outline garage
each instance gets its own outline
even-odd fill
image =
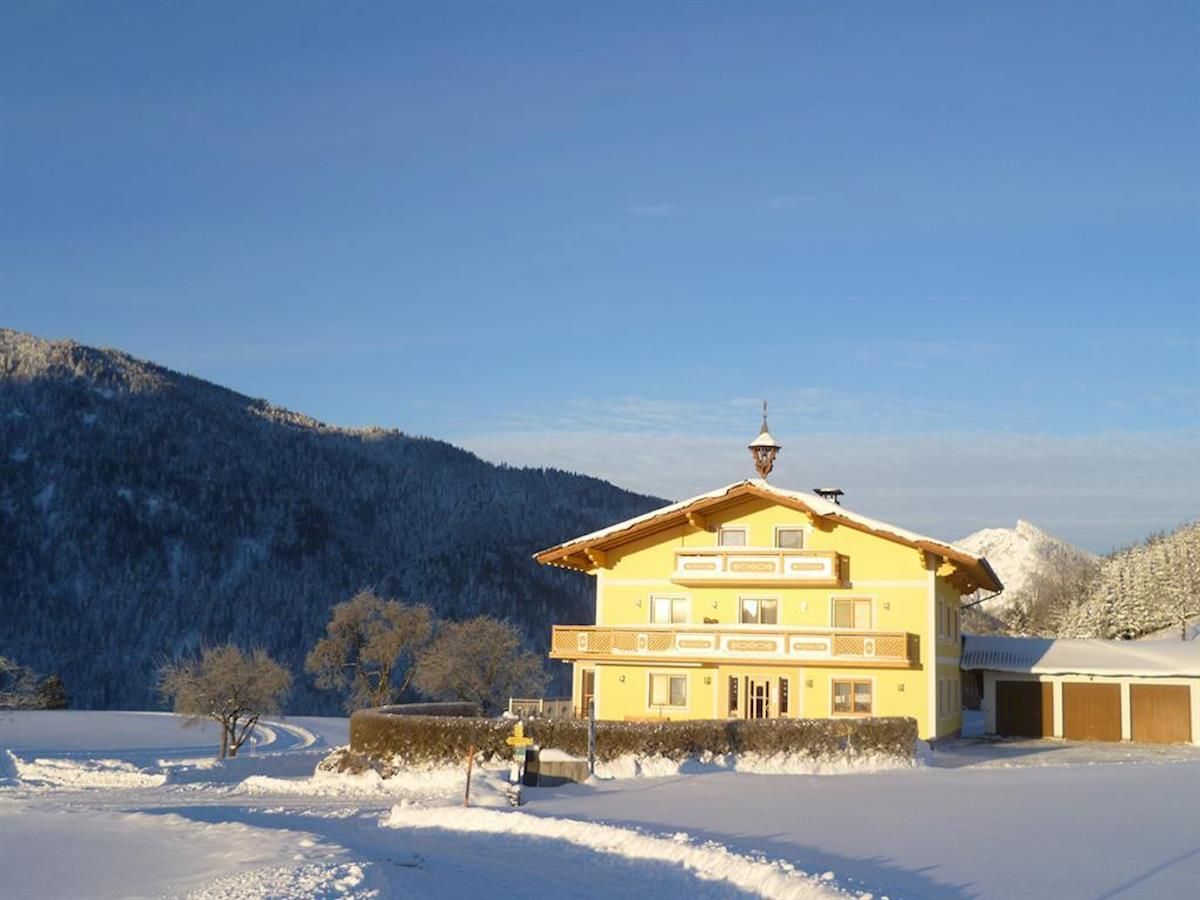
[[[1130,685],[1131,731],[1133,741],[1151,743],[1187,743],[1191,741],[1192,733],[1190,691],[1187,685],[1164,685],[1135,683]]]
[[[1121,687],[1115,683],[1088,683],[1067,681],[1062,684],[1063,737],[1069,740],[1092,741],[1118,741],[1122,740]]]
[[[1004,680],[996,682],[996,733],[1003,736],[1040,737],[1049,737],[1053,735],[1053,705],[1052,686],[1049,682]]]
[[[1200,640],[1181,640],[1177,637],[1126,641],[1089,639],[1023,638],[992,635],[982,636],[966,634],[960,664],[964,672],[977,674],[982,683],[983,734],[1035,738],[1058,738],[1072,741],[1158,744],[1189,743],[1200,747]]]

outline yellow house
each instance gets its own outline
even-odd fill
[[[571,540],[534,555],[538,562],[588,573],[596,578],[595,625],[554,625],[550,658],[573,663],[572,703],[581,714],[594,702],[597,718],[610,720],[868,716],[915,717],[922,739],[952,735],[961,728],[959,611],[963,596],[979,589],[999,592],[1003,587],[986,560],[952,545],[853,513],[836,502],[840,492],[805,493],[779,489],[765,481],[779,448],[765,427],[751,447],[761,478],[742,481]]]

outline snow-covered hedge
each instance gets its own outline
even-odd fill
[[[605,761],[631,754],[680,760],[692,757],[750,753],[764,755],[787,754],[826,758],[847,752],[884,755],[911,760],[915,752],[917,736],[916,721],[910,718],[840,719],[692,720],[653,722],[597,722],[596,757]],[[511,735],[512,721],[481,718],[440,718],[390,714],[384,710],[364,710],[352,714],[350,726],[351,750],[380,759],[396,759],[411,763],[461,761],[472,747],[485,758],[510,756],[511,750],[504,742]],[[573,719],[534,719],[525,722],[526,734],[542,747],[553,747],[582,757],[587,751],[587,721]]]
[[[478,704],[471,702],[429,702],[403,704],[380,707],[375,711],[392,715],[447,717],[472,717],[479,716],[482,711]]]

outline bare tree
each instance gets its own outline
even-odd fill
[[[512,624],[481,615],[468,621],[443,623],[434,641],[419,654],[414,685],[418,690],[438,700],[459,700],[476,702],[488,715],[497,712],[510,696],[537,694],[544,689],[546,678],[539,655],[521,649],[521,636]]]
[[[324,636],[313,647],[306,659],[306,670],[316,676],[316,685],[321,688],[347,691],[346,711],[367,707],[386,705],[406,690],[413,677],[415,654],[430,641],[433,630],[433,616],[429,606],[408,604],[381,598],[371,591],[363,590],[350,600],[334,606]]]
[[[222,727],[220,758],[235,757],[239,749],[252,732],[261,715],[278,713],[291,687],[291,673],[260,648],[248,653],[231,644],[203,649],[199,657],[166,664],[160,669],[158,683],[161,694],[172,701],[175,712],[186,716],[188,726],[210,718]]]

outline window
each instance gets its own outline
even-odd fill
[[[686,597],[676,596],[655,596],[650,597],[651,615],[651,623],[658,624],[686,624],[688,620],[688,601]]]
[[[718,543],[721,546],[740,547],[748,545],[748,535],[747,528],[743,527],[720,527],[718,534]]]
[[[804,545],[804,530],[802,527],[780,526],[775,529],[775,544],[777,548],[790,549],[803,549]]]
[[[778,624],[778,600],[774,598],[740,598],[740,612],[739,621],[743,624]]]
[[[951,637],[956,640],[958,639],[960,635],[959,630],[960,626],[959,609],[951,608]]]
[[[844,629],[868,629],[872,628],[871,603],[871,598],[840,597],[833,599],[833,627]]]
[[[687,707],[687,677],[683,675],[670,675],[650,674],[649,705],[654,706]]]
[[[870,681],[834,680],[832,684],[833,693],[832,710],[834,714],[850,715],[854,714],[863,715],[869,715],[872,711],[872,685]]]
[[[736,676],[730,676],[728,681],[729,689],[729,715],[736,716],[739,711],[739,695],[740,677]]]
[[[779,701],[778,699],[779,714],[783,715],[788,713],[789,701],[789,678],[780,678],[779,683]]]

